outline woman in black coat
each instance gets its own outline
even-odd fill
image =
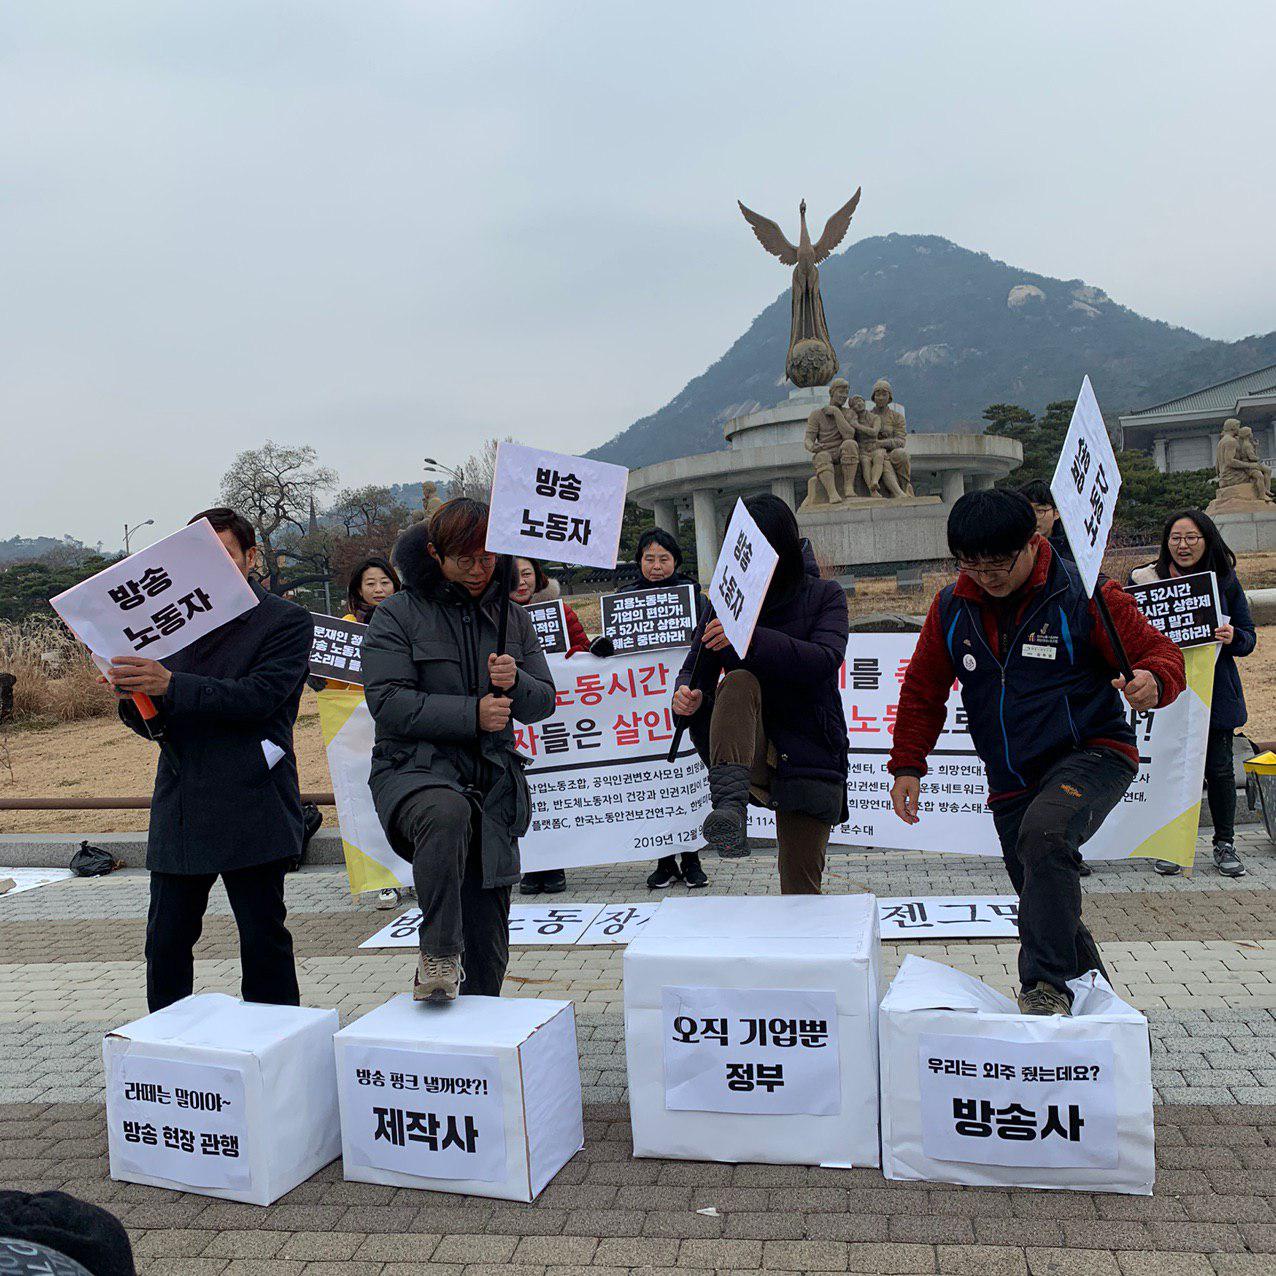
[[[654,527],[646,530],[639,537],[633,558],[639,570],[638,579],[617,589],[618,594],[631,593],[653,588],[692,585],[695,589],[696,620],[700,619],[707,603],[695,582],[681,572],[682,552],[677,540],[663,529]],[[702,867],[698,850],[682,851],[680,869],[678,858],[672,855],[660,857],[646,880],[648,888],[653,890],[665,888],[680,882],[692,889],[707,887],[709,880]]]
[[[785,894],[819,894],[830,827],[847,819],[848,743],[838,678],[848,642],[848,616],[845,593],[835,582],[821,579],[809,543],[801,538],[794,513],[780,498],[769,494],[748,498],[745,506],[780,558],[748,650],[743,659],[731,648],[719,620],[711,620],[684,663],[673,700],[674,713],[691,718],[690,733],[708,768],[712,809],[704,824],[704,840],[726,858],[747,855],[747,807],[750,801],[776,812],[781,891]]]
[[[1235,572],[1236,559],[1212,519],[1199,509],[1187,509],[1169,515],[1163,526],[1158,559],[1131,572],[1129,584],[1140,584],[1206,571],[1214,572],[1218,583],[1220,611],[1228,620],[1214,632],[1221,645],[1215,669],[1205,764],[1206,793],[1213,826],[1213,858],[1220,875],[1231,877],[1245,876],[1246,870],[1234,849],[1234,827],[1236,800],[1233,755],[1233,735],[1248,719],[1236,658],[1250,655],[1256,644],[1256,633],[1245,592]],[[1181,873],[1180,865],[1157,859],[1155,869],[1164,876]]]

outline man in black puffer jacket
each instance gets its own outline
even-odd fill
[[[709,621],[700,644],[692,646],[680,673],[673,703],[675,713],[691,717],[690,732],[708,769],[713,809],[704,823],[704,839],[724,857],[747,855],[747,806],[750,801],[776,811],[781,891],[785,894],[819,894],[830,827],[847,819],[848,746],[844,713],[837,682],[849,635],[845,592],[835,582],[821,579],[809,543],[801,538],[794,513],[779,498],[769,494],[750,498],[745,506],[780,558],[748,651],[743,659],[731,648],[717,619]]]

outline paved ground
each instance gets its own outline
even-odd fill
[[[107,1177],[99,1047],[103,1032],[145,1012],[141,961],[147,882],[142,872],[57,884],[0,903],[0,1187],[61,1187],[107,1206],[125,1219],[146,1272],[395,1276],[399,1273],[545,1273],[692,1270],[928,1273],[1139,1274],[1276,1272],[1276,851],[1253,830],[1241,837],[1250,876],[1228,883],[1204,866],[1191,879],[1160,879],[1144,864],[1100,865],[1087,884],[1086,913],[1121,992],[1150,1016],[1157,1097],[1157,1192],[1150,1198],[888,1184],[877,1172],[634,1160],[629,1139],[622,1032],[621,951],[614,948],[515,948],[506,992],[576,1001],[587,1122],[586,1146],[531,1207],[342,1182],[336,1163],[267,1210],[111,1182]],[[341,873],[314,869],[290,879],[289,897],[305,1002],[339,1007],[344,1023],[410,983],[411,954],[356,950],[389,916],[350,899]],[[864,885],[879,895],[1001,893],[1007,888],[997,862],[895,852],[837,853],[830,864],[830,889]],[[908,950],[935,957],[1012,992],[1015,945],[972,941],[885,945],[887,979]],[[239,967],[228,909],[219,889],[198,953],[197,987],[236,992]],[[573,872],[566,899],[645,899],[644,866]],[[736,863],[707,863],[715,893],[770,893],[776,889],[773,853]]]

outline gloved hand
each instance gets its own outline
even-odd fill
[[[591,654],[597,657],[605,658],[615,655],[615,648],[613,640],[604,634],[594,640],[589,649]]]

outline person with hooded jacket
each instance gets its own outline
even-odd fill
[[[780,498],[767,493],[746,499],[745,507],[780,557],[745,657],[733,651],[718,619],[711,620],[687,655],[673,700],[674,713],[690,717],[689,732],[708,770],[712,809],[702,826],[706,842],[725,858],[747,855],[747,807],[750,802],[775,810],[781,893],[820,894],[827,845],[832,826],[847,819],[848,737],[837,677],[847,649],[849,622],[845,593],[834,581],[822,579],[809,543],[800,534],[794,513]]]
[[[512,722],[534,723],[552,715],[556,691],[531,619],[518,604],[509,604],[506,649],[496,653],[501,593],[508,590],[508,562],[484,551],[488,506],[461,497],[442,506],[426,524],[415,524],[400,535],[393,556],[406,587],[376,607],[363,643],[364,690],[376,728],[369,784],[379,817],[395,852],[410,861],[423,918],[414,998],[443,1003],[462,993],[499,996],[508,960],[508,922],[511,888],[520,876],[518,841],[530,825],[531,801]]]

